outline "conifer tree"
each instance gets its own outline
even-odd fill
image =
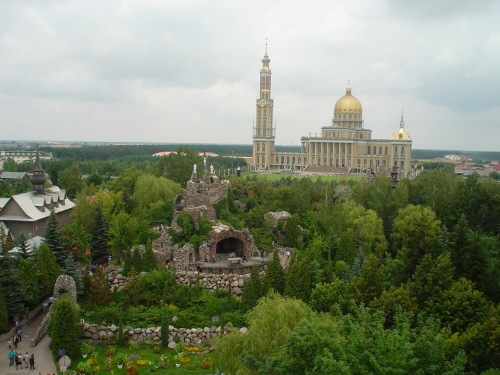
[[[286,279],[286,283],[284,293],[287,296],[296,298],[306,302],[309,300],[311,292],[311,271],[309,265],[310,263],[307,257],[303,257],[299,260],[295,254],[292,257]]]
[[[77,265],[75,260],[72,254],[70,252],[66,258],[65,262],[61,269],[61,273],[72,277],[75,282],[78,294],[81,294],[83,291],[83,285],[81,276],[78,274],[77,269]]]
[[[54,254],[46,244],[42,244],[35,252],[35,263],[38,270],[38,276],[41,288],[41,294],[45,296],[52,292],[57,277],[61,274],[61,270],[59,266],[56,261],[56,258]]]
[[[298,218],[296,215],[292,215],[287,219],[286,225],[284,229],[284,233],[285,237],[284,236],[283,246],[290,247],[297,249],[301,249],[299,238],[300,240],[300,231]]]
[[[276,249],[273,254],[273,258],[268,262],[264,278],[264,294],[267,294],[270,289],[273,289],[279,293],[282,294],[284,290],[285,282],[285,278],[283,269],[281,265],[279,255]]]
[[[123,272],[124,276],[128,276],[131,269],[133,265],[132,264],[132,251],[129,249],[128,249],[124,251],[124,259]]]
[[[242,300],[243,310],[247,311],[254,307],[262,296],[262,282],[260,278],[258,266],[255,263],[252,267],[250,277],[246,280],[242,296]]]
[[[108,244],[110,240],[109,235],[109,227],[108,222],[104,214],[102,207],[98,205],[95,210],[95,227],[93,232],[91,241],[90,246],[93,260],[105,260],[103,259],[109,255],[108,250],[109,246]]]
[[[77,314],[74,305],[67,294],[63,294],[56,302],[53,309],[51,321],[48,327],[48,333],[51,339],[50,347],[54,356],[59,357],[59,349],[65,349],[66,355],[72,358],[76,358],[79,350],[78,338],[80,330],[77,320]]]
[[[142,271],[147,272],[152,271],[150,270],[156,269],[157,266],[156,259],[155,255],[152,249],[152,243],[151,239],[148,239],[142,259]]]
[[[103,306],[107,305],[113,301],[113,295],[109,285],[107,274],[99,267],[98,267],[93,275],[89,293],[88,296],[89,307],[93,306],[94,304],[98,306]]]
[[[56,213],[52,211],[47,221],[47,224],[44,235],[44,242],[54,254],[56,258],[57,264],[62,268],[68,253],[66,247],[61,231],[59,227],[59,222]]]
[[[142,257],[138,246],[135,246],[132,252],[131,261],[131,267],[130,269],[134,268],[137,273],[143,272],[142,271]]]
[[[169,323],[166,317],[164,317],[162,318],[161,327],[161,338],[162,344],[165,348],[166,347],[168,346],[169,330]]]
[[[18,262],[16,272],[16,278],[22,287],[23,290],[24,300],[28,305],[33,306],[39,301],[40,297],[40,292],[39,281],[37,275],[37,271],[34,262],[30,260],[21,258]]]
[[[18,249],[17,256],[22,259],[26,259],[30,257],[30,254],[28,254],[28,249],[26,235],[25,237],[24,232],[21,232],[17,237],[15,241],[15,245]]]
[[[0,285],[0,332],[6,331],[5,330],[8,324],[8,313],[3,291]]]
[[[13,316],[20,314],[24,311],[23,301],[24,299],[24,295],[13,268],[13,260],[8,251],[8,247],[5,239],[3,230],[0,230],[0,247],[1,252],[0,263],[0,286],[3,290],[5,302],[7,307],[8,315]]]

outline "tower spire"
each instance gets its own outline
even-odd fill
[[[401,113],[400,128],[403,129],[404,127],[404,123],[403,114],[404,110],[402,108]]]
[[[265,47],[265,56],[269,55],[268,54],[267,51],[268,42],[268,38],[266,36],[265,42],[266,40]]]

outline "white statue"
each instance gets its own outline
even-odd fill
[[[214,169],[213,165],[210,165],[210,173],[213,174],[214,170]]]
[[[197,166],[195,163],[193,166],[193,171],[196,172],[197,172]]]

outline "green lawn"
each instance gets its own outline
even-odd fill
[[[151,374],[170,374],[174,375],[191,374],[195,375],[208,374],[215,374],[215,370],[212,361],[208,361],[211,365],[209,369],[204,369],[200,367],[201,361],[205,358],[211,358],[210,353],[191,354],[187,354],[182,357],[189,358],[189,363],[182,363],[177,369],[176,364],[179,358],[174,358],[176,351],[166,348],[161,347],[161,344],[156,346],[164,349],[163,354],[154,354],[153,345],[143,344],[139,344],[136,348],[115,346],[116,350],[116,355],[106,356],[105,353],[110,347],[109,345],[95,345],[95,356],[88,355],[86,359],[80,358],[74,361],[68,369],[68,372],[75,371],[79,374],[78,364],[82,362],[92,363],[89,371],[85,373],[88,375],[127,375],[124,365],[122,369],[118,369],[116,362],[117,354],[124,353],[128,357],[132,354],[137,354],[138,358],[129,358],[134,363],[143,360],[148,360],[152,363],[155,359],[159,359],[162,355],[168,359],[169,363],[168,369],[160,366],[157,370],[152,364],[138,366],[139,371],[138,375]],[[106,359],[111,360],[111,363],[106,363]],[[94,358],[98,363],[93,363]],[[194,345],[196,347],[202,347]]]
[[[302,178],[306,177],[311,178],[312,181],[315,181],[320,178],[324,181],[339,181],[346,180],[344,181],[352,180],[357,182],[366,178],[366,175],[356,175],[334,176],[309,176],[298,174],[286,174],[278,173],[266,174],[246,173],[242,175],[243,178],[247,177],[252,177],[256,175],[259,178],[264,178],[273,181],[279,180],[283,178],[289,178],[287,177],[296,178]]]

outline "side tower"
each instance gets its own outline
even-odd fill
[[[254,164],[257,169],[271,169],[271,157],[274,152],[275,146],[275,128],[273,128],[273,101],[271,98],[271,71],[269,67],[270,60],[267,54],[267,41],[266,43],[265,55],[262,61],[263,65],[260,74],[260,93],[259,98],[256,103],[256,122],[253,129],[253,158]]]

